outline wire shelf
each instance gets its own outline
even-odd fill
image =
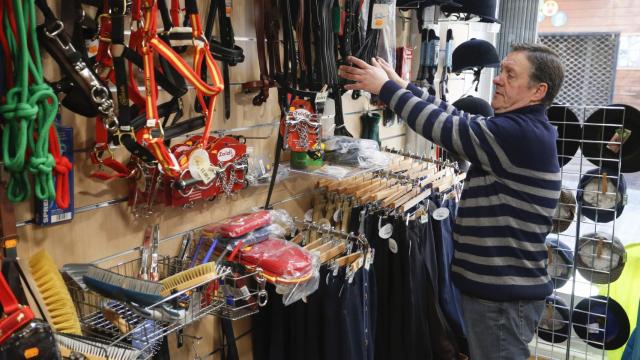
[[[163,337],[168,335],[196,321],[209,314],[213,314],[216,310],[225,305],[218,299],[217,288],[218,280],[229,275],[232,270],[228,267],[220,265],[217,269],[217,276],[212,280],[208,280],[189,287],[166,297],[161,301],[150,306],[142,307],[109,299],[89,290],[84,290],[77,284],[71,281],[68,286],[82,325],[85,334],[109,341],[113,344],[120,344],[132,347],[141,351],[140,359],[147,359],[153,356],[159,349]],[[190,262],[167,256],[159,256],[158,263],[158,271],[161,280],[188,268]],[[133,277],[137,276],[140,265],[140,258],[122,261],[108,269],[119,274]],[[178,317],[170,317],[165,310],[167,307],[171,309],[181,309]]]

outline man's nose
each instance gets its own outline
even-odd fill
[[[496,85],[501,85],[502,83],[502,78],[500,74],[496,75],[493,79],[493,83]]]

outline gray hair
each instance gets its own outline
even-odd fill
[[[555,51],[544,45],[529,43],[517,43],[510,46],[513,52],[521,51],[526,53],[527,59],[531,66],[530,79],[530,85],[533,86],[544,82],[548,86],[547,93],[541,102],[547,106],[550,106],[560,90],[564,79],[564,67],[560,57]]]

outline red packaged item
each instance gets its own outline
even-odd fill
[[[218,227],[218,232],[222,237],[231,238],[237,238],[259,228],[271,224],[271,216],[269,211],[265,210],[261,210],[253,213],[248,213],[235,216],[227,219],[220,223]]]
[[[314,262],[312,254],[298,245],[281,239],[271,238],[257,244],[240,249],[238,256],[240,263],[250,268],[261,268],[265,277],[269,282],[280,285],[287,285],[299,283],[307,281],[314,275]]]

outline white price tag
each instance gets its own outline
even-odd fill
[[[379,237],[383,239],[387,239],[390,238],[393,233],[393,225],[390,223],[388,223],[380,228],[379,231]]]
[[[448,209],[449,208],[439,208],[435,210],[432,215],[434,219],[440,221],[445,219],[449,216],[450,212]]]
[[[211,182],[215,177],[215,170],[210,162],[208,153],[202,149],[196,149],[190,154],[189,161],[189,170],[192,177],[198,180],[201,180],[207,184]]]
[[[333,217],[334,222],[337,223],[341,221],[342,217],[342,208],[338,209],[334,212]]]
[[[396,254],[398,251],[398,245],[396,241],[392,238],[389,238],[388,241],[389,249],[392,253]]]
[[[323,91],[321,92],[320,92],[316,95],[315,100],[316,103],[325,103],[328,97],[328,91]]]
[[[389,16],[390,12],[390,8],[391,4],[374,4],[371,18],[372,20],[371,29],[381,29],[385,26],[388,21]]]
[[[312,220],[313,209],[310,209],[305,212],[304,219],[307,222],[313,221]]]

